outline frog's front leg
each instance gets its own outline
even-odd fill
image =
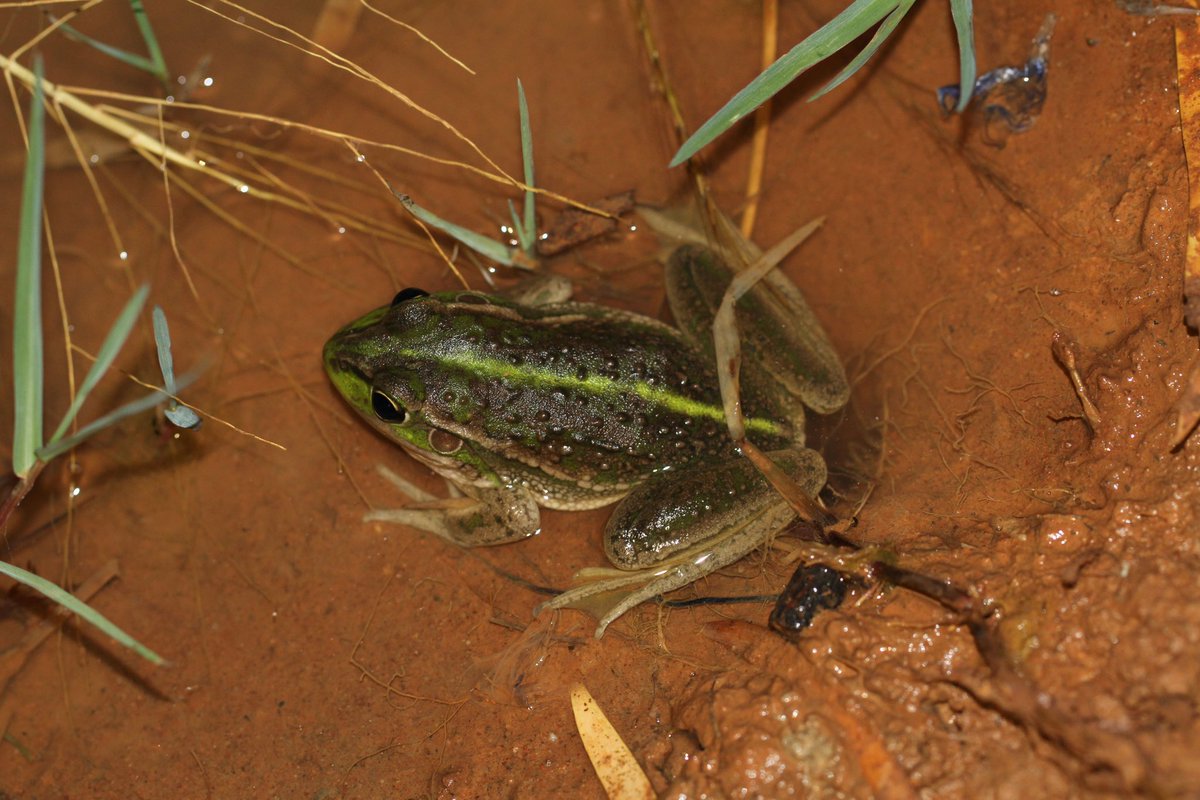
[[[497,488],[465,487],[466,495],[449,482],[450,497],[441,498],[426,492],[380,464],[379,473],[414,502],[403,508],[374,510],[364,515],[364,521],[383,521],[406,525],[431,533],[459,546],[481,546],[507,543],[537,534],[540,529],[540,513],[532,493],[523,487]]]
[[[628,610],[645,601],[687,585],[734,562],[769,540],[795,519],[795,512],[747,459],[737,459],[660,474],[637,488],[615,509],[605,532],[605,547],[610,561],[619,568],[557,596],[536,609],[587,608],[598,595],[618,595],[615,603],[597,613],[599,620],[594,636],[600,638],[609,624]],[[826,481],[826,467],[820,455],[811,449],[788,449],[768,454],[811,496],[815,496]]]

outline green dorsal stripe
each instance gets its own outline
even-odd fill
[[[544,389],[566,389],[583,391],[605,396],[612,396],[630,392],[651,404],[685,416],[710,419],[719,422],[725,422],[724,409],[720,406],[688,398],[670,391],[652,386],[642,381],[620,382],[602,376],[590,375],[582,379],[526,366],[517,367],[499,360],[474,357],[466,353],[434,354],[403,349],[401,356],[418,360],[434,360],[446,367],[453,367],[491,378],[503,378],[517,384]],[[785,435],[782,425],[769,419],[750,417],[745,422],[747,430],[768,435],[779,436]]]

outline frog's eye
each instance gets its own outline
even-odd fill
[[[396,401],[383,392],[374,388],[371,393],[371,403],[374,413],[380,420],[388,423],[399,424],[404,422],[407,416],[405,409],[399,405]]]
[[[419,288],[413,287],[409,287],[396,294],[390,306],[394,307],[402,303],[415,298],[429,296],[429,292]]]

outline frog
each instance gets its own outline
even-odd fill
[[[664,282],[674,325],[635,312],[570,299],[570,284],[548,291],[543,284],[502,294],[460,289],[433,293],[411,287],[335,332],[323,349],[324,367],[335,389],[369,425],[446,480],[452,496],[440,500],[409,486],[417,506],[370,515],[423,530],[464,547],[508,544],[541,533],[540,509],[581,510],[616,504],[604,529],[604,550],[614,569],[589,571],[582,583],[534,609],[584,608],[597,615],[596,639],[628,609],[687,585],[748,555],[797,520],[797,513],[741,454],[726,427],[711,332],[714,314],[733,275],[727,254],[698,243],[676,246],[665,261]],[[806,445],[805,409],[827,415],[845,406],[849,391],[845,372],[825,331],[795,285],[776,270],[736,304],[737,324],[742,343],[741,398],[747,437],[813,499],[827,482],[824,458]]]

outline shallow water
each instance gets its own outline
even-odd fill
[[[168,214],[161,174],[134,158],[115,156],[97,175],[129,259],[123,263],[80,169],[52,171],[46,192],[76,343],[92,351],[133,283],[147,280],[170,318],[179,366],[211,362],[188,401],[287,450],[276,449],[216,422],[176,440],[137,418],[80,451],[75,475],[84,504],[40,533],[65,506],[67,462],[55,466],[0,543],[5,559],[72,584],[117,557],[122,574],[93,603],[173,663],[158,671],[71,625],[41,647],[9,686],[1,707],[0,788],[11,797],[386,797],[603,796],[571,720],[567,687],[582,679],[643,762],[657,791],[670,796],[1001,796],[1118,796],[1131,778],[1012,722],[982,700],[991,682],[968,633],[943,609],[901,590],[863,591],[789,645],[766,630],[766,604],[672,610],[643,605],[592,642],[590,619],[571,611],[522,635],[540,598],[505,576],[562,587],[577,569],[604,563],[598,535],[606,512],[545,513],[544,535],[516,545],[466,553],[406,529],[363,524],[363,511],[395,502],[373,467],[384,461],[433,492],[440,482],[352,417],[323,378],[319,350],[331,331],[406,287],[449,288],[456,280],[433,254],[191,178],[202,194],[262,239],[254,240],[174,185]],[[945,4],[924,3],[866,75],[818,103],[803,102],[837,64],[787,90],[775,103],[756,239],[767,246],[818,214],[826,226],[784,265],[823,320],[856,381],[851,410],[822,425],[829,462],[846,487],[873,486],[851,538],[890,549],[906,566],[965,585],[993,603],[1017,665],[1079,728],[1119,736],[1160,795],[1184,795],[1195,787],[1200,608],[1194,596],[1197,443],[1171,453],[1171,411],[1196,348],[1180,319],[1186,192],[1170,21],[1127,15],[1111,4],[1057,3],[1047,103],[1035,125],[998,149],[983,142],[979,126],[941,117],[933,92],[958,74]],[[633,17],[623,4],[462,3],[389,7],[475,69],[472,77],[403,30],[366,13],[339,51],[456,126],[513,175],[519,171],[515,79],[529,95],[539,184],[584,202],[633,188],[642,202],[670,204],[687,188],[684,172],[664,169],[675,144]],[[215,82],[196,101],[277,116],[483,165],[467,146],[387,93],[187,3],[150,8],[171,67],[183,73],[208,53]],[[650,7],[649,19],[686,119],[693,128],[756,72],[758,6],[717,1]],[[245,145],[220,151],[233,165],[266,170],[399,230],[405,217],[349,149],[270,124],[183,109],[171,119]],[[462,170],[367,146],[368,160],[399,190],[476,231],[496,232],[515,191]],[[658,315],[664,305],[650,236],[627,230],[557,258],[584,298]],[[1049,3],[976,8],[980,67],[1022,62]],[[47,77],[68,84],[153,94],[151,81],[68,42],[47,45]],[[779,553],[750,558],[679,596],[774,593],[792,572]],[[742,207],[749,138],[744,129],[705,153],[717,202],[733,214]],[[1050,344],[1057,329],[1078,342],[1078,367],[1102,420],[1092,433]],[[66,407],[57,305],[47,289],[49,416]],[[135,49],[138,34],[120,5],[106,2],[79,27]],[[780,42],[793,43],[837,10],[829,2],[781,9]],[[0,599],[0,642],[15,641],[39,616],[25,592]],[[3,125],[2,214],[14,220],[18,188],[16,125]],[[156,375],[148,323],[132,338],[121,367],[149,381]],[[269,3],[255,9],[306,33],[318,4]],[[32,34],[36,14],[6,11],[5,53]],[[250,145],[324,171],[353,186],[325,182],[250,150]],[[112,379],[96,408],[136,389]]]

